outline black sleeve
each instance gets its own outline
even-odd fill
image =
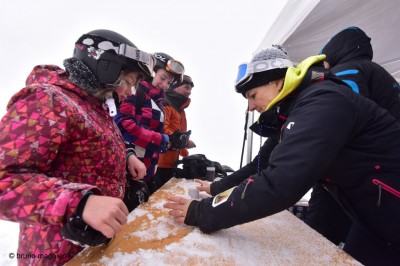
[[[368,80],[368,88],[370,91],[371,99],[378,103],[378,105],[386,109],[398,120],[400,120],[400,87],[398,82],[382,67],[376,63],[372,62],[371,71],[367,72]]]
[[[261,147],[259,152],[257,156],[248,164],[237,171],[219,181],[213,182],[210,187],[211,193],[214,196],[230,188],[240,184],[241,182],[245,180],[252,175],[256,174],[267,168],[269,159],[272,152],[274,148],[278,142],[278,136],[274,136],[268,138]]]
[[[400,120],[400,87],[398,82],[381,66],[369,60],[363,59],[365,60],[357,60],[352,62],[348,62],[335,66],[330,70],[336,75],[357,93],[374,101],[381,107],[387,109],[396,119]]]
[[[269,165],[261,174],[253,176],[233,189],[232,193],[228,196],[226,201],[217,206],[213,206],[212,202],[215,197],[196,202],[193,201],[189,207],[185,222],[186,224],[198,226],[204,232],[211,232],[262,218],[284,210],[297,202],[312,186],[318,180],[322,178],[325,171],[330,167],[352,133],[353,128],[356,123],[355,119],[357,111],[351,102],[350,96],[345,97],[335,90],[318,90],[311,95],[303,96],[295,105],[282,129],[282,140],[275,148],[270,158]]]

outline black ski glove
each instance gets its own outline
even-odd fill
[[[186,132],[181,132],[178,130],[177,130],[170,136],[170,140],[171,144],[172,144],[170,149],[172,150],[176,150],[185,148],[187,146],[189,138],[190,138],[191,130],[190,130]]]
[[[77,245],[84,247],[105,245],[109,243],[112,239],[105,236],[100,232],[94,229],[85,223],[82,218],[82,215],[84,207],[88,198],[92,193],[90,192],[83,197],[79,203],[77,210],[70,218],[68,222],[62,227],[61,231],[61,235],[66,239]]]

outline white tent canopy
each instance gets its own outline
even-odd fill
[[[343,29],[350,26],[356,26],[364,30],[371,39],[374,52],[374,56],[373,61],[383,66],[398,80],[400,80],[400,36],[398,27],[400,27],[400,0],[383,0],[379,1],[373,0],[303,0],[297,1],[293,0],[289,0],[255,52],[257,52],[272,44],[283,44],[287,50],[292,61],[297,62],[301,61],[309,56],[318,54],[322,48],[329,40],[334,35]]]

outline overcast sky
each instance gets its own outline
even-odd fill
[[[265,0],[254,1],[220,0],[185,1],[181,0],[104,1],[70,0],[66,1],[34,0],[15,0],[4,3],[0,11],[0,27],[1,36],[0,49],[2,53],[0,67],[0,116],[5,115],[7,102],[11,96],[22,88],[28,75],[35,65],[44,64],[53,64],[63,67],[62,63],[64,59],[72,56],[75,41],[83,34],[91,30],[103,28],[113,30],[127,37],[139,48],[147,52],[165,52],[184,63],[187,74],[192,77],[195,85],[191,96],[192,102],[187,110],[188,128],[192,130],[192,139],[198,146],[191,153],[203,153],[209,158],[237,169],[239,166],[247,101],[234,91],[234,82],[238,65],[251,59],[252,53],[256,50],[270,26],[276,18],[287,1]]]

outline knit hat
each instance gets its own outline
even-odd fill
[[[174,90],[176,88],[180,87],[181,85],[188,84],[192,86],[190,87],[194,87],[194,84],[191,77],[187,75],[185,75],[184,74],[183,79],[181,82],[177,82],[173,84],[170,88],[170,90]]]
[[[288,67],[293,66],[293,64],[290,60],[288,56],[287,51],[280,45],[272,45],[272,47],[263,50],[255,55],[249,64],[243,65],[240,66],[237,80],[235,88],[238,93],[242,93],[245,97],[246,92],[251,89],[260,86],[264,85],[272,81],[280,79],[285,77]],[[245,66],[245,71],[240,69],[241,66]]]

